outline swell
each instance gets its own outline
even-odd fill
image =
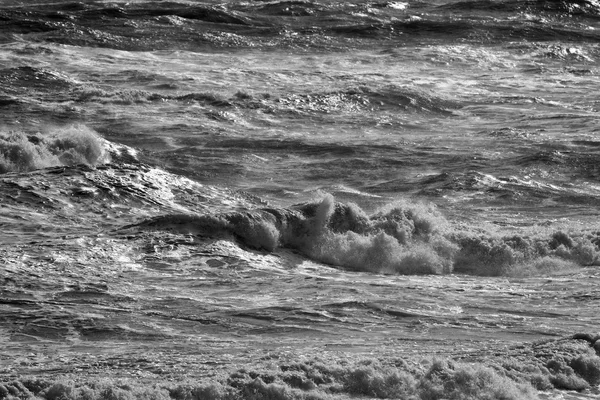
[[[449,39],[460,40],[465,42],[491,44],[503,43],[508,40],[547,41],[555,41],[557,37],[567,41],[594,42],[600,38],[599,34],[592,30],[585,30],[577,26],[571,26],[560,20],[552,22],[548,21],[541,23],[529,21],[518,16],[513,18],[503,19],[492,17],[481,17],[475,18],[431,15],[423,18],[409,18],[401,21],[338,26],[330,29],[332,33],[349,37],[363,37],[383,39],[390,38],[394,40],[405,39],[407,43],[435,40],[445,42]]]
[[[147,8],[136,4],[104,7],[100,4],[91,2],[92,3],[72,3],[49,5],[43,10],[25,7],[25,11],[10,9],[3,11],[0,15],[0,20],[18,25],[30,21],[32,27],[38,26],[34,23],[42,23],[46,21],[56,22],[77,20],[94,22],[121,19],[129,20],[170,16],[215,23],[247,25],[253,24],[243,17],[232,11],[227,11],[221,8],[206,6],[192,6],[171,2],[150,3]],[[46,26],[51,29],[59,26],[48,22]]]
[[[547,1],[525,0],[526,1],[516,0],[495,1],[487,0],[482,0],[478,1],[462,1],[439,7],[441,9],[460,12],[471,11],[487,12],[491,11],[510,12],[512,13],[517,12],[538,13],[543,12],[547,14],[553,14],[596,18],[600,16],[600,3],[593,0],[553,0]]]
[[[266,93],[252,95],[239,90],[234,96],[229,97],[213,92],[196,92],[174,95],[138,90],[107,91],[99,88],[81,86],[71,91],[73,101],[80,102],[92,102],[126,104],[146,102],[161,102],[170,101],[186,103],[196,103],[214,107],[247,110],[260,110],[269,114],[325,114],[333,112],[361,113],[371,111],[388,111],[433,113],[449,115],[455,110],[463,107],[460,102],[441,97],[422,89],[390,85],[385,87],[373,88],[364,86],[342,90],[316,92],[305,94],[296,94],[292,93],[276,97]]]
[[[332,112],[362,113],[372,111],[421,112],[450,115],[455,110],[463,107],[460,102],[440,96],[425,89],[409,86],[387,85],[378,87],[366,85],[337,90],[316,91],[308,93],[289,93],[279,96],[263,93],[252,94],[239,90],[232,96],[210,91],[169,94],[171,90],[179,88],[169,83],[152,87],[165,90],[157,91],[129,88],[114,90],[78,81],[63,73],[49,69],[25,65],[25,66],[0,70],[0,88],[6,93],[5,105],[17,104],[19,100],[40,99],[50,102],[65,102],[111,104],[162,103],[169,102],[200,104],[212,107],[253,111],[258,110],[268,114],[326,114]],[[167,77],[157,74],[149,74],[134,70],[127,70],[119,74],[136,83],[145,85],[160,81],[170,81]]]
[[[290,1],[267,3],[207,5],[190,5],[171,2],[125,4],[107,7],[96,3],[78,5],[68,4],[49,5],[44,11],[31,7],[11,8],[0,11],[0,19],[5,33],[30,34],[36,40],[67,44],[114,48],[126,50],[189,49],[200,49],[204,47],[251,48],[261,47],[330,48],[346,49],[356,46],[369,46],[374,40],[400,45],[417,41],[460,39],[468,42],[485,43],[499,43],[507,40],[552,41],[559,37],[563,40],[598,41],[600,35],[565,17],[590,19],[592,23],[600,17],[600,7],[595,1],[576,1],[514,2],[464,2],[441,6],[429,5],[425,3],[396,7],[387,3],[375,4],[355,4]]]
[[[87,10],[80,14],[82,18],[94,21],[98,19],[105,19],[122,18],[126,19],[153,18],[168,16],[214,23],[223,24],[252,25],[256,23],[243,16],[231,11],[227,11],[213,7],[209,7],[182,5],[175,3],[164,2],[156,4],[151,8],[138,8],[134,7],[126,9],[122,7],[112,7]]]
[[[509,207],[519,206],[524,210],[532,208],[531,212],[535,213],[535,205],[544,200],[550,201],[556,204],[562,204],[566,206],[579,204],[584,205],[592,209],[600,204],[600,193],[590,188],[586,190],[583,186],[575,186],[571,183],[576,179],[572,176],[562,177],[555,177],[551,180],[540,178],[509,176],[495,176],[491,174],[474,171],[464,172],[446,172],[425,178],[419,182],[421,188],[417,193],[424,195],[435,197],[449,196],[456,197],[461,193],[470,196],[471,203],[481,202],[481,206],[487,202],[497,206],[502,205]],[[576,174],[578,179],[597,179],[598,170],[594,162],[590,168],[584,168]],[[384,186],[391,186],[393,182],[386,182],[381,189],[390,189]]]
[[[13,104],[17,103],[28,98],[40,98],[46,101],[67,101],[70,99],[69,92],[76,84],[74,80],[62,73],[46,68],[42,68],[25,65],[20,67],[12,68],[8,68],[0,70],[0,88],[5,96],[9,97],[13,102]]]
[[[302,95],[293,95],[278,99],[278,103],[285,108],[291,106],[297,111],[315,111],[346,110],[351,111],[374,110],[382,111],[389,110],[401,110],[450,114],[452,109],[459,109],[462,105],[458,102],[440,97],[426,91],[408,87],[401,87],[394,85],[382,86],[384,87],[373,88],[366,86],[362,86],[341,91],[308,94]]]

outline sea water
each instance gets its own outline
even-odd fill
[[[292,384],[286,374],[252,384],[214,379],[224,392],[205,396],[265,396],[279,386],[282,398],[314,396],[435,396],[428,380],[434,370],[457,370],[430,360],[437,355],[457,361],[491,346],[497,349],[598,331],[598,267],[600,263],[598,97],[600,5],[597,1],[469,1],[387,2],[237,1],[29,2],[5,0],[0,7],[0,231],[3,276],[0,336],[7,345],[2,373],[9,380],[22,375],[60,377],[102,375],[168,381],[202,377],[241,366],[263,371],[267,359],[280,370],[288,363],[312,363],[324,355],[323,383]],[[553,389],[591,390],[600,381],[600,361],[592,348],[558,361],[536,356],[523,363],[534,365],[520,376],[504,365],[517,356],[509,352],[495,361],[487,354],[472,360],[520,387],[514,396],[525,398]],[[409,360],[393,390],[349,384],[357,375],[392,377],[398,359]],[[49,383],[28,392],[47,397]],[[362,365],[353,371],[344,361]]]

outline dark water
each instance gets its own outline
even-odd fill
[[[597,328],[597,266],[600,262],[600,162],[599,110],[600,4],[596,1],[343,1],[133,1],[126,3],[4,0],[0,5],[0,251],[4,259],[3,317],[8,327],[0,334],[17,354],[24,353],[31,339],[64,347],[80,358],[72,346],[98,339],[105,351],[136,348],[142,341],[168,337],[167,350],[182,338],[196,341],[186,326],[167,327],[161,318],[187,312],[189,318],[235,319],[206,335],[249,335],[256,323],[269,344],[284,340],[299,348],[303,323],[319,325],[306,341],[315,355],[323,338],[341,329],[340,346],[351,348],[366,339],[349,333],[371,323],[406,333],[405,340],[463,338],[459,348],[480,348],[484,336],[500,343],[538,338],[541,330],[554,337]],[[488,289],[466,297],[441,297],[430,304],[420,295],[400,300],[393,294],[397,287],[424,285],[424,293],[435,292],[442,281],[462,294],[468,285],[498,288],[499,292],[537,293],[515,308]],[[511,314],[503,328],[488,322],[482,307],[464,307],[474,301]],[[569,300],[552,302],[543,280],[558,279]],[[30,306],[31,318],[50,329],[36,333],[14,316]],[[423,325],[395,325],[399,313],[428,317]],[[110,317],[102,307],[130,309],[134,323]],[[115,343],[120,328],[139,336],[131,346]],[[61,323],[54,306],[67,300],[71,310]],[[387,349],[384,336],[377,334],[372,348]],[[220,292],[225,281],[237,295]],[[341,306],[349,315],[332,317]],[[85,324],[75,315],[90,312]],[[521,307],[537,310],[523,317]],[[280,292],[283,278],[289,299]],[[281,325],[292,314],[298,321]],[[198,297],[197,285],[209,292]],[[440,342],[441,353],[453,353]]]

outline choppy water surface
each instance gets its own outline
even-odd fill
[[[432,356],[488,367],[512,383],[526,384],[507,398],[595,396],[600,378],[600,361],[592,347],[598,327],[600,153],[598,114],[600,5],[595,1],[253,2],[25,2],[9,0],[0,5],[0,269],[0,336],[5,344],[0,372],[7,382],[18,378],[27,388],[6,390],[16,397],[53,397],[47,386],[31,384],[30,377],[53,379],[137,378],[160,382],[211,378],[223,386],[207,398],[278,396],[282,398],[371,397],[462,398],[448,387],[461,380],[450,373],[435,376]],[[353,362],[390,381],[397,368],[419,384],[402,383],[385,390],[366,383],[358,389]],[[300,384],[289,377],[289,363],[300,363],[311,384]],[[307,372],[317,357],[329,368],[320,370],[322,383]],[[256,372],[222,378],[241,366]],[[434,382],[445,382],[445,395],[433,389]],[[171,389],[168,396],[182,400],[186,396]],[[78,388],[60,392],[77,399]],[[588,340],[564,339],[583,332]]]

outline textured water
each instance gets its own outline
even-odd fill
[[[285,365],[320,357],[333,369],[368,358],[381,362],[384,376],[403,359],[415,365],[407,370],[416,379],[427,379],[433,356],[487,366],[516,382],[532,384],[537,390],[508,397],[593,398],[600,382],[600,361],[592,348],[598,328],[600,241],[599,36],[600,4],[596,1],[450,1],[406,2],[326,1],[32,2],[5,0],[0,5],[0,328],[2,380],[28,382],[27,390],[0,390],[20,398],[57,396],[26,379],[138,378],[150,382],[175,382],[185,379],[214,378],[244,398],[274,397],[273,387],[215,378],[241,367],[256,371],[264,385],[284,384],[277,398],[372,396],[409,398],[407,392],[358,388],[339,383],[342,375],[307,385],[290,382]],[[590,333],[589,341],[575,340],[576,352],[559,347],[574,333]],[[271,381],[263,374],[274,365],[282,372]],[[422,382],[416,398],[441,398],[424,391]],[[536,350],[551,343],[555,357]],[[170,398],[188,398],[171,390]]]

